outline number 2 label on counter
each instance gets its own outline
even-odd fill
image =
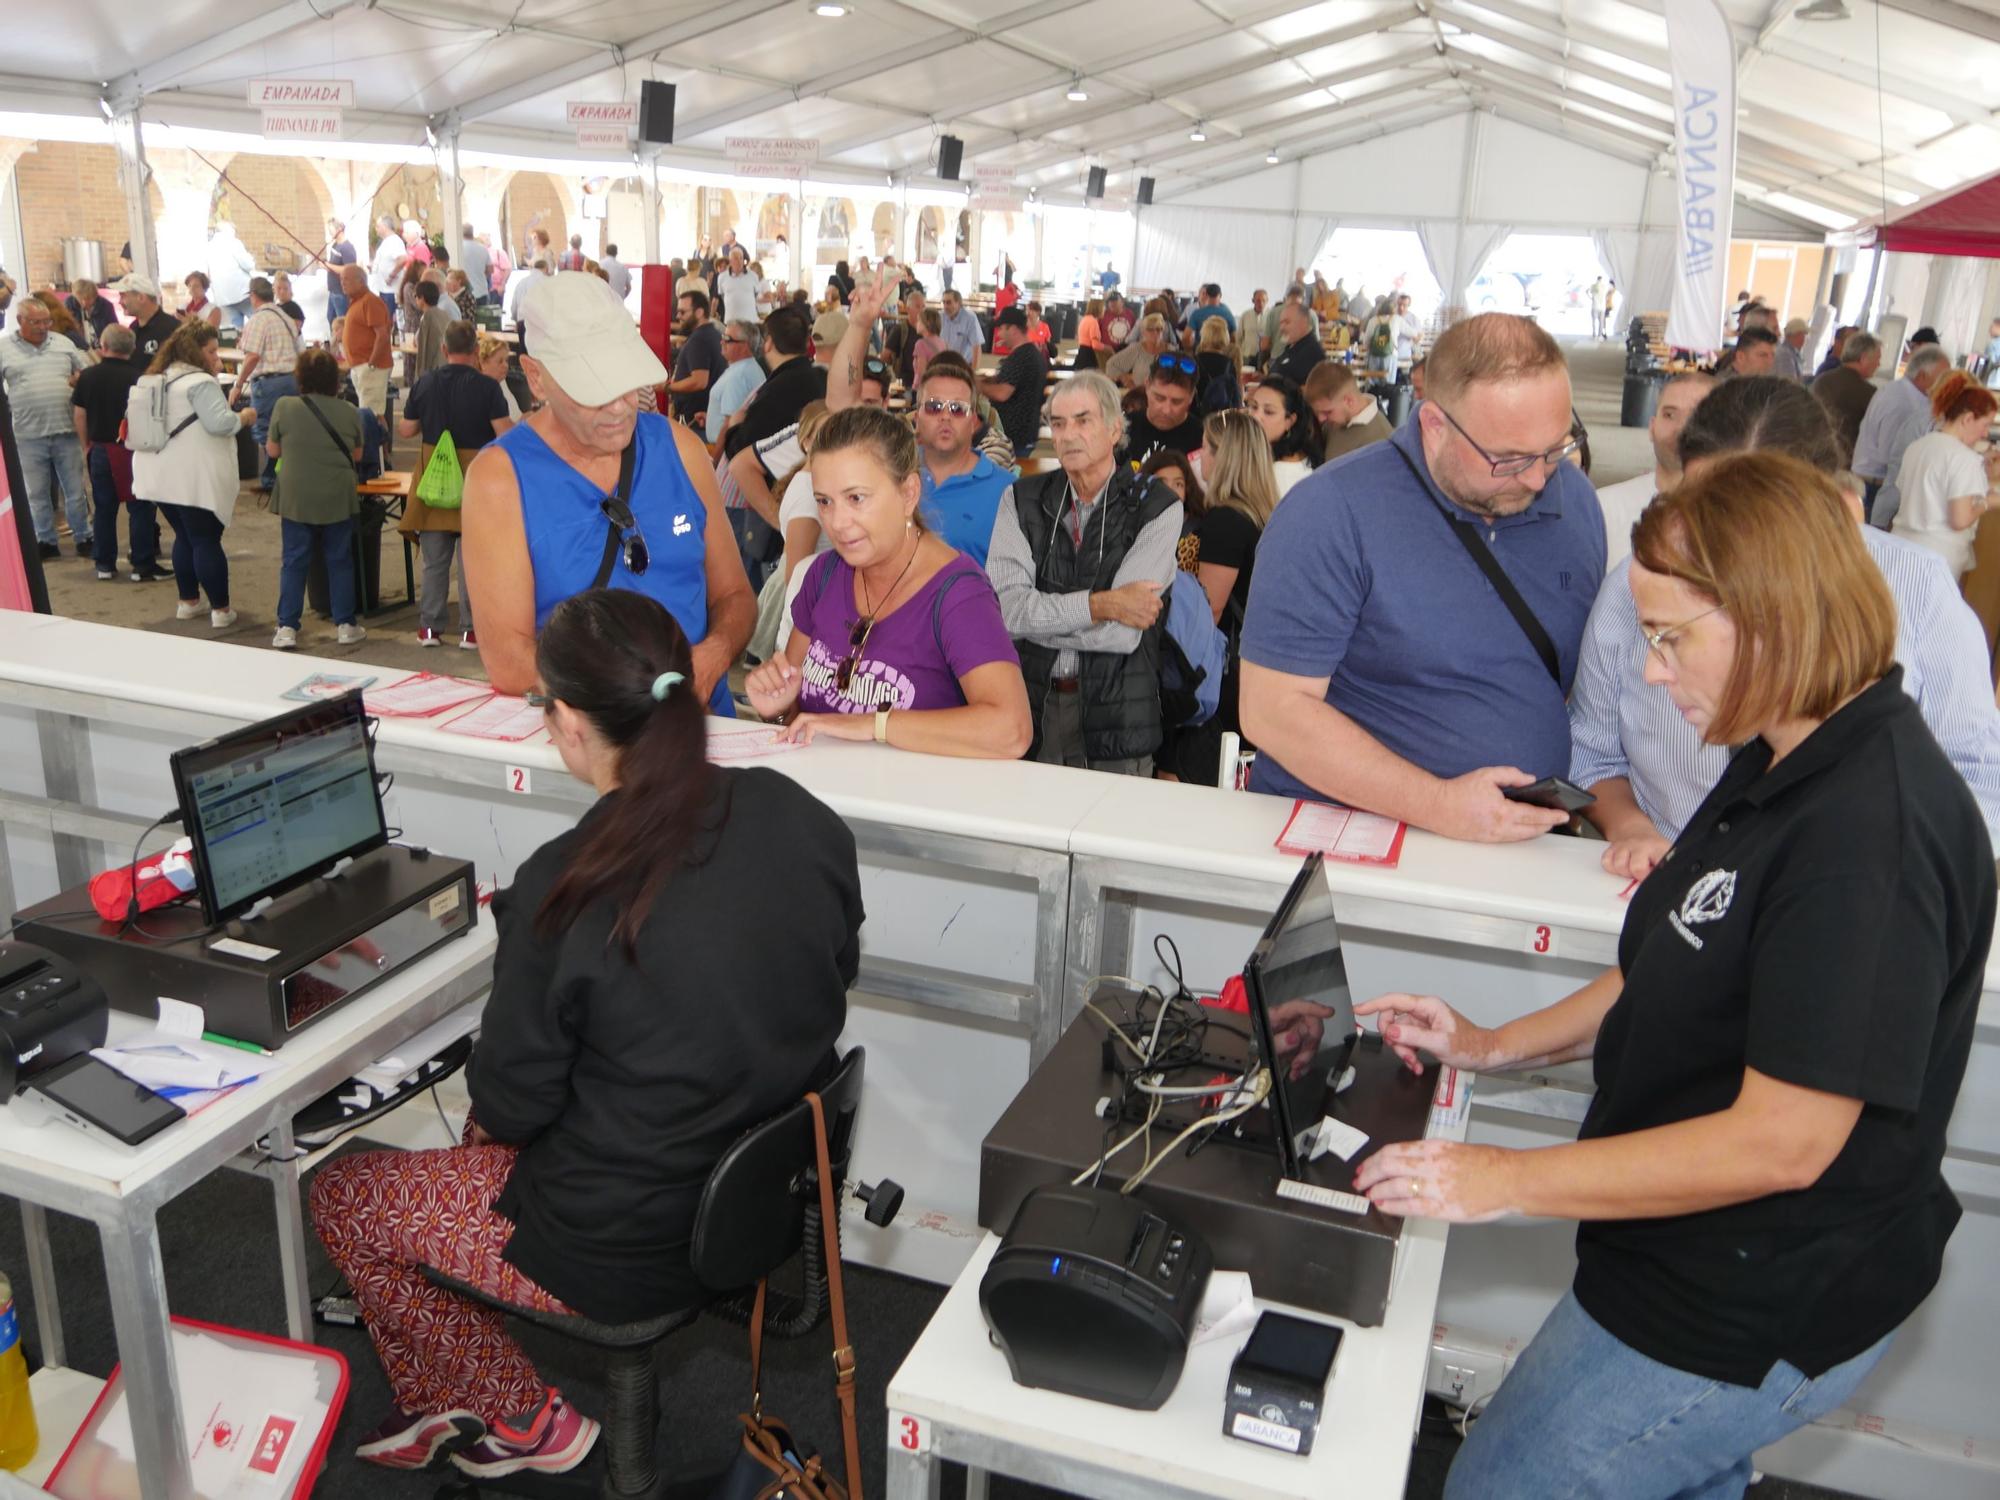
[[[1559,955],[1559,941],[1557,928],[1547,924],[1534,924],[1525,928],[1524,950],[1534,955],[1552,957]]]
[[[515,794],[531,794],[531,774],[529,768],[518,766],[508,766],[505,773],[505,782],[506,790]]]
[[[919,1417],[892,1411],[889,1415],[889,1425],[893,1444],[898,1451],[914,1455],[927,1453],[930,1449],[930,1432],[927,1422]]]

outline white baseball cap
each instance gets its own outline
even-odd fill
[[[120,294],[135,293],[149,297],[156,301],[161,299],[160,287],[156,281],[142,274],[132,273],[109,285],[106,289]]]
[[[664,383],[669,372],[640,335],[629,311],[605,281],[589,273],[570,271],[535,279],[522,289],[519,300],[520,316],[527,332],[527,355],[541,363],[568,397],[586,407],[604,406],[639,388]]]

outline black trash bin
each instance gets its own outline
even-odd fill
[[[1398,382],[1387,387],[1388,414],[1387,419],[1392,429],[1400,429],[1407,420],[1412,403],[1413,395],[1412,387],[1405,382]]]
[[[387,504],[378,496],[362,496],[360,512],[356,518],[353,548],[358,613],[374,613],[380,606],[380,553],[382,536],[388,513]],[[307,595],[311,611],[324,618],[331,618],[330,590],[323,556],[315,551],[309,563],[307,579]]]
[[[1654,370],[1641,374],[1629,373],[1624,377],[1620,424],[1627,428],[1648,428],[1655,413],[1660,395],[1666,380],[1666,371]]]

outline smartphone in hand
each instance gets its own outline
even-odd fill
[[[1594,803],[1595,795],[1560,777],[1547,777],[1528,785],[1501,789],[1503,796],[1511,800],[1573,814]]]

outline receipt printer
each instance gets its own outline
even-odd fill
[[[45,949],[27,943],[0,941],[0,1101],[11,1099],[18,1088],[40,1072],[105,1043],[109,1008],[104,990],[69,961]]]
[[[1104,1189],[1055,1185],[1035,1189],[1024,1199],[980,1283],[980,1307],[1017,1383],[1143,1410],[1157,1409],[1171,1393],[1180,1375],[1211,1268],[1210,1252],[1202,1239],[1173,1225],[1133,1197]]]

